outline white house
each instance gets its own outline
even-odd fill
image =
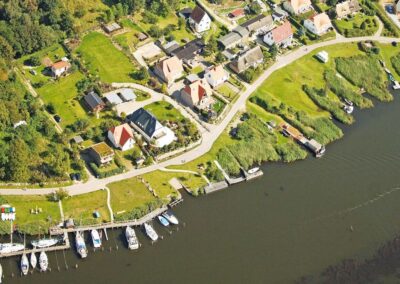
[[[194,82],[184,87],[181,92],[181,98],[184,103],[190,107],[194,107],[198,109],[205,109],[209,107],[212,102],[212,91],[210,85],[203,79]]]
[[[289,21],[285,21],[283,24],[277,27],[265,35],[263,39],[266,44],[270,46],[274,44],[278,46],[279,47],[283,47],[285,48],[292,45],[293,33],[291,25]]]
[[[115,148],[118,148],[124,151],[128,150],[133,148],[135,143],[132,129],[131,128],[127,123],[111,128],[108,132],[108,138]]]
[[[140,133],[147,142],[150,143],[156,147],[161,148],[168,145],[177,140],[177,138],[172,130],[167,127],[162,125],[151,113],[142,108],[140,108],[131,114],[127,116],[131,126],[139,133]]]
[[[211,27],[211,19],[207,13],[201,8],[197,5],[193,10],[189,18],[189,23],[192,28],[198,33],[202,33],[210,29]]]
[[[63,75],[67,73],[70,69],[71,68],[71,64],[66,60],[61,60],[51,65],[51,69],[53,77],[58,78]]]
[[[330,19],[326,13],[322,13],[315,15],[304,21],[304,24],[305,28],[316,35],[322,35],[326,33],[331,29],[333,28],[332,24],[330,20]]]
[[[215,88],[219,86],[229,79],[229,73],[225,71],[222,65],[217,65],[219,66],[214,66],[206,70],[205,75],[204,77],[212,88]]]
[[[313,9],[312,5],[311,0],[286,0],[283,5],[284,9],[291,13],[296,15],[300,14],[305,13]]]

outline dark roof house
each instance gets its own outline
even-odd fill
[[[159,124],[158,120],[154,117],[154,115],[142,108],[141,108],[126,117],[128,120],[133,123],[141,129],[148,137],[152,137],[156,130],[157,126],[157,124]]]
[[[247,29],[250,33],[254,32],[257,33],[261,30],[266,31],[272,30],[274,23],[271,15],[266,16],[262,14],[261,14],[249,20],[242,24],[241,25],[242,27]]]
[[[234,72],[239,73],[240,73],[246,70],[251,67],[255,67],[259,64],[263,62],[264,58],[262,51],[260,47],[261,46],[257,46],[253,48],[240,55],[234,60],[229,64],[229,66]]]
[[[191,8],[185,8],[181,10],[178,13],[179,16],[185,18],[185,19],[189,18],[192,13],[193,9]]]
[[[192,20],[197,23],[200,23],[203,18],[206,14],[206,13],[203,9],[198,6],[196,6],[193,10],[191,14],[190,15],[191,20]]]
[[[91,91],[86,95],[84,96],[84,100],[89,110],[93,112],[100,111],[105,108],[105,104],[99,96],[93,91]]]
[[[178,48],[172,51],[171,54],[178,57],[178,59],[185,60],[190,60],[192,59],[198,54],[202,51],[205,46],[204,41],[201,39],[194,39],[185,45]]]

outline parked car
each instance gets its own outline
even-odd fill
[[[397,42],[393,41],[392,44],[392,46],[396,47],[397,46]]]

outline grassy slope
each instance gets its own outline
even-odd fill
[[[84,62],[92,74],[98,74],[101,80],[106,83],[119,82],[134,82],[130,75],[134,70],[134,66],[130,61],[121,51],[117,50],[108,38],[102,34],[95,32],[93,32],[85,36],[81,44],[76,52],[80,53]]]

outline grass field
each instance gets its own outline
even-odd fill
[[[61,218],[59,207],[57,202],[49,202],[45,196],[6,196],[5,199],[7,200],[8,204],[16,208],[16,220],[14,223],[18,228],[19,231],[24,232],[28,234],[33,234],[44,233],[48,231],[49,227],[56,224],[60,222]],[[31,209],[35,210],[38,209],[42,211],[37,214],[31,214]]]
[[[109,184],[108,187],[111,192],[111,204],[114,214],[118,215],[118,212],[129,211],[135,208],[142,206],[148,202],[154,201],[156,199],[150,192],[142,182],[140,182],[137,177]]]
[[[231,101],[236,98],[237,94],[229,85],[228,83],[224,83],[216,89],[216,91],[230,101]]]
[[[74,219],[75,223],[90,224],[110,221],[110,215],[107,206],[107,195],[106,191],[96,191],[91,193],[75,196],[70,197],[62,201],[64,214],[65,219],[70,218]],[[94,211],[98,211],[102,217],[95,219],[93,215]]]
[[[136,35],[141,32],[145,32],[144,31],[141,27],[134,23],[129,19],[122,19],[120,23],[126,31],[125,33],[114,36],[114,38],[118,43],[120,46],[126,49],[133,51],[136,47],[136,46],[139,42],[139,40]]]
[[[166,120],[175,122],[176,121],[180,121],[184,118],[182,114],[169,103],[164,101],[160,101],[148,105],[143,108],[149,111],[160,121],[164,121]]]
[[[134,70],[134,65],[124,53],[116,49],[109,39],[101,33],[93,32],[85,36],[81,44],[76,52],[81,55],[84,64],[85,64],[92,74],[98,75],[101,81],[108,83],[117,82],[134,82],[130,75]]]

